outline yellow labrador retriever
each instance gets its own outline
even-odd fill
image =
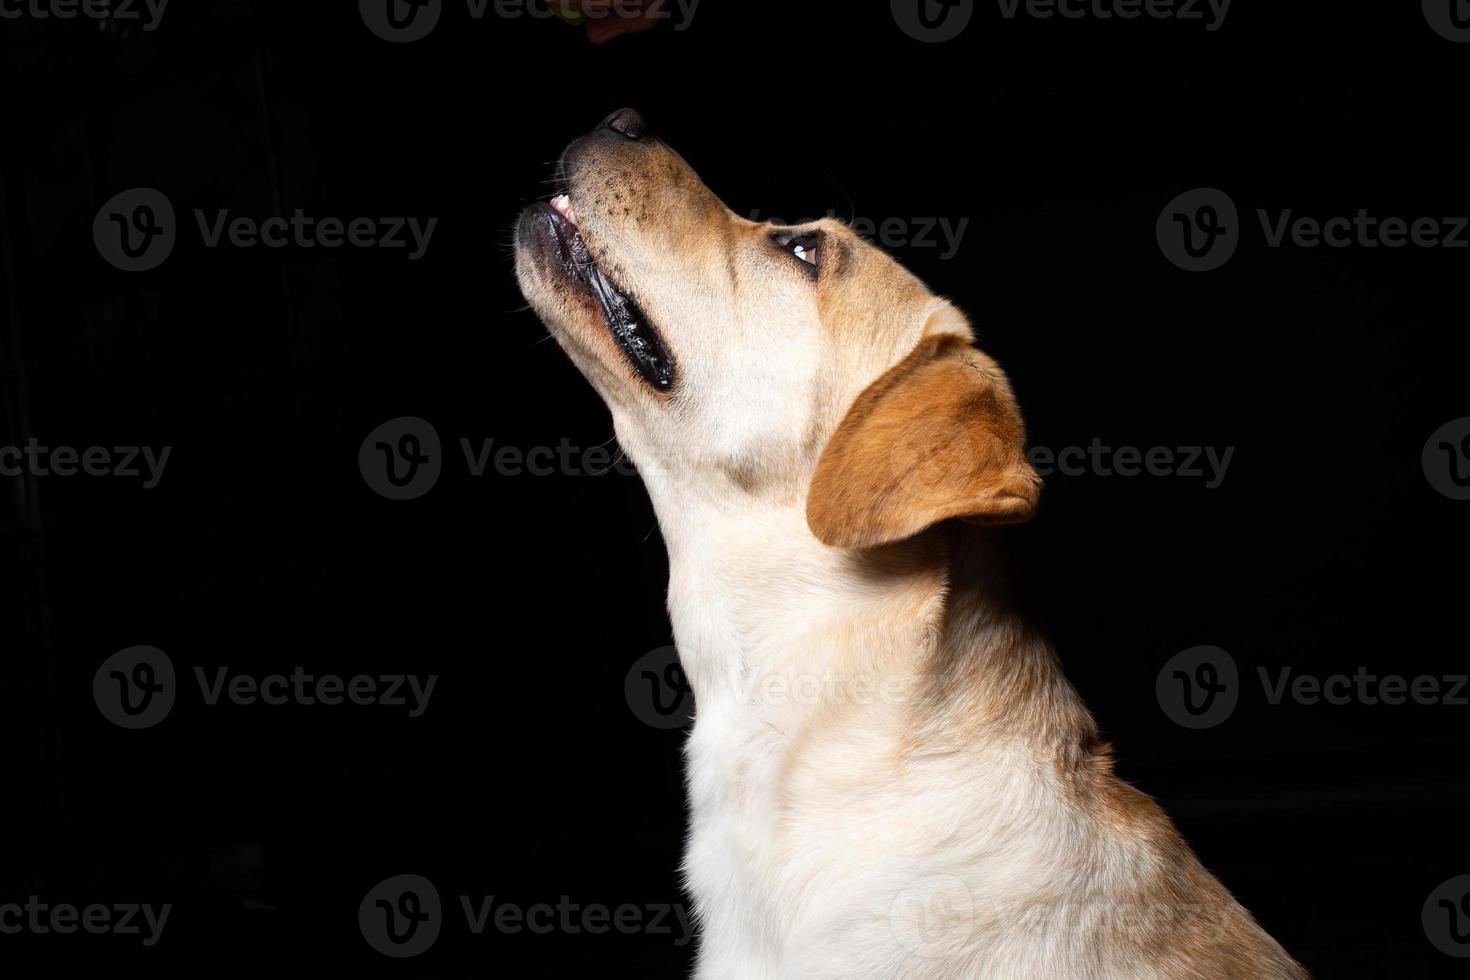
[[[686,752],[692,822],[684,870],[701,926],[698,977],[725,980],[899,978],[1281,978],[1306,974],[1200,864],[1156,803],[1114,776],[1107,746],[1040,632],[1018,613],[990,526],[1027,520],[1036,508],[1041,484],[1025,460],[1023,423],[1005,374],[974,346],[966,317],[887,256],[834,220],[788,228],[753,222],[731,212],[633,110],[621,110],[566,150],[561,167],[566,193],[526,210],[518,223],[516,270],[525,297],[610,407],[617,436],[645,478],[671,558],[669,604],[677,645],[698,709]]]

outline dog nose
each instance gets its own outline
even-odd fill
[[[620,133],[630,139],[637,141],[642,139],[648,131],[648,124],[642,115],[634,109],[628,108],[621,108],[610,115],[604,120],[602,125]]]

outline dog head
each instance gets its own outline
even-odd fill
[[[811,533],[829,546],[859,548],[902,540],[948,518],[1003,524],[1027,519],[1036,507],[1040,483],[1024,458],[1024,428],[1008,380],[993,361],[975,348],[966,318],[883,252],[832,219],[791,228],[747,220],[728,210],[675,151],[651,136],[638,113],[622,109],[566,150],[560,166],[565,192],[522,213],[516,231],[516,274],[527,300],[610,407],[619,439],[643,475],[671,498],[694,499],[721,507],[786,505],[803,507]]]

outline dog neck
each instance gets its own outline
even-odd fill
[[[828,548],[810,534],[800,502],[709,506],[688,495],[653,494],[670,559],[669,607],[681,660],[695,694],[698,716],[753,713],[772,725],[800,727],[802,716],[838,709],[862,709],[908,719],[904,727],[914,732],[914,719],[937,742],[957,738],[1020,739],[1050,755],[1073,755],[1096,739],[1095,725],[1062,673],[1050,646],[1020,611],[1010,586],[996,530],[958,527],[937,528],[896,545],[858,551]]]

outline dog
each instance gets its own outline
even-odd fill
[[[634,110],[622,109],[566,149],[559,168],[563,192],[522,212],[516,227],[516,278],[531,307],[610,408],[616,435],[645,480],[670,557],[668,609],[697,712],[685,749],[691,822],[683,871],[700,929],[695,977],[705,980],[856,980],[860,978],[1298,978],[1307,974],[1200,863],[1153,800],[1115,777],[1108,748],[1040,630],[1025,617],[1005,571],[998,526],[1028,520],[1037,508],[1041,482],[1026,461],[1024,424],[1007,375],[976,346],[965,315],[835,219],[784,228],[736,216]]]

